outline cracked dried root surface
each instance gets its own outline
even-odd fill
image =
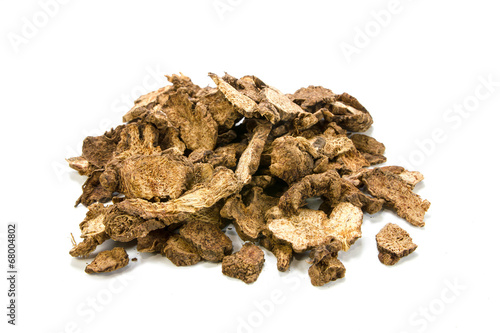
[[[122,247],[116,247],[111,250],[100,252],[92,262],[85,268],[85,272],[90,274],[93,273],[98,273],[111,272],[127,266],[129,262],[129,258],[127,253]]]
[[[265,259],[264,256],[264,252],[257,246],[251,243],[246,243],[242,246],[241,250],[231,255],[225,256],[222,262],[222,273],[227,276],[239,279],[248,284],[255,282],[263,269]]]
[[[412,239],[408,233],[396,224],[389,223],[384,226],[376,236],[377,247],[379,252],[379,260],[386,265],[394,265],[403,257],[407,256],[416,250],[417,245],[412,242]]]
[[[215,86],[200,87],[183,74],[166,76],[167,86],[139,97],[117,126],[100,135],[86,137],[82,144],[82,155],[67,158],[68,165],[85,179],[76,205],[86,206],[89,210],[80,225],[81,241],[72,245],[70,256],[84,258],[99,250],[100,245],[106,242],[136,242],[138,253],[158,253],[177,266],[191,266],[203,261],[222,262],[222,273],[251,284],[260,276],[267,253],[275,256],[277,269],[282,272],[290,270],[294,255],[308,251],[311,259],[309,273],[312,285],[320,286],[345,276],[346,269],[336,256],[341,250],[350,254],[350,246],[361,237],[364,214],[377,214],[385,208],[393,210],[413,225],[421,227],[430,204],[413,191],[424,175],[398,166],[384,166],[386,146],[366,133],[373,124],[373,117],[357,99],[346,93],[337,94],[324,87],[312,86],[301,88],[292,94],[286,94],[253,75],[238,77],[208,73]],[[389,224],[376,236],[380,262],[393,264],[416,249],[405,230]],[[89,273],[111,272],[128,264],[128,256],[123,248],[117,247],[110,251],[101,251],[85,271]],[[232,241],[226,234],[226,228],[232,224],[244,246],[234,254]],[[312,209],[312,202],[320,201],[319,209]]]

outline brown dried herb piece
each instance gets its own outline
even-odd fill
[[[413,193],[411,187],[400,177],[393,173],[375,168],[373,171],[366,173],[362,176],[362,182],[366,185],[368,193],[375,197],[380,198],[385,200],[388,207],[395,210],[398,216],[402,217],[413,225],[423,227],[425,224],[423,220],[425,213],[430,206],[430,202],[426,200],[422,200],[417,194]]]
[[[121,247],[116,247],[111,250],[100,252],[92,262],[85,268],[85,272],[89,274],[94,273],[98,273],[111,272],[127,266],[129,262],[129,258],[127,252]]]
[[[227,255],[231,253],[232,249],[232,241],[218,228],[212,224],[200,222],[190,222],[182,227],[179,231],[180,235],[189,243],[195,247],[199,255],[204,259],[208,261],[219,262]]]
[[[417,247],[417,245],[413,243],[409,234],[403,229],[395,224],[387,223],[376,236],[377,246],[379,253],[379,260],[386,265],[394,265],[402,258],[414,252]]]
[[[265,235],[260,241],[260,245],[264,247],[273,253],[277,260],[277,269],[282,272],[286,272],[290,267],[291,263],[293,259],[293,252],[292,247],[288,244],[279,242],[270,235],[268,231],[264,231]]]
[[[334,236],[332,228],[332,221],[330,221],[324,212],[310,209],[299,209],[296,215],[286,216],[278,207],[274,207],[267,212],[267,228],[272,234],[272,236],[283,243],[290,244],[295,252],[300,253],[313,248],[319,245],[330,241]]]
[[[153,230],[164,228],[165,224],[155,219],[151,219],[145,220],[141,218],[127,214],[121,210],[115,205],[106,215],[104,219],[105,230],[112,240],[123,242],[128,242],[138,238],[147,236]]]
[[[71,168],[77,171],[80,175],[84,175],[89,176],[95,171],[96,171],[97,167],[91,164],[88,160],[81,156],[79,157],[75,157],[66,159],[66,160]]]
[[[157,203],[153,203],[140,199],[129,199],[117,204],[119,209],[131,215],[139,216],[145,219],[158,219],[166,222],[171,221],[173,215],[180,213],[194,213],[206,208],[211,207],[220,200],[236,193],[241,189],[233,172],[225,167],[218,167],[215,171],[213,178],[206,184],[201,184],[196,186],[177,199],[166,202]]]
[[[313,286],[322,286],[332,281],[345,277],[346,270],[343,264],[332,254],[327,255],[317,263],[314,264],[310,267],[308,272]]]
[[[361,226],[363,219],[363,212],[359,207],[347,202],[342,202],[335,206],[329,217],[329,224],[330,232],[334,237],[337,240],[341,243],[343,251],[347,251],[356,240],[361,237]]]
[[[385,200],[371,197],[362,192],[350,182],[345,179],[341,179],[341,189],[340,202],[348,202],[360,208],[365,212],[370,214],[374,214],[380,211],[383,207]]]
[[[279,208],[286,214],[296,214],[299,208],[306,204],[305,199],[323,195],[333,199],[339,197],[341,190],[341,186],[340,177],[335,170],[331,170],[324,173],[306,176],[291,186],[281,197],[279,203]]]
[[[323,244],[320,245],[311,250],[309,256],[311,259],[311,264],[317,264],[327,256],[330,255],[337,257],[338,253],[342,248],[342,244],[340,241],[333,239],[331,242]]]
[[[75,207],[81,203],[85,206],[89,206],[94,203],[105,203],[110,201],[113,196],[113,192],[104,187],[100,182],[100,178],[103,173],[102,171],[94,171],[85,182],[82,187],[82,194],[75,203]]]
[[[261,232],[265,229],[265,213],[272,207],[276,206],[278,199],[264,194],[262,188],[258,187],[252,187],[246,197],[246,205],[240,194],[229,198],[228,198],[221,212],[221,216],[227,219],[233,219],[236,230],[241,239],[254,241],[259,237]]]
[[[286,136],[278,138],[274,141],[271,156],[271,161],[270,170],[273,175],[285,181],[289,184],[293,183],[312,173],[313,172],[314,164],[313,156],[309,153],[307,148],[303,142],[295,137]]]
[[[231,255],[224,257],[222,264],[222,271],[224,275],[239,279],[248,284],[255,282],[262,271],[265,260],[263,251],[257,246],[251,243],[246,243],[242,246],[241,250]]]
[[[69,254],[74,257],[83,257],[88,255],[95,250],[98,245],[102,244],[106,240],[110,238],[105,231],[105,227],[104,220],[110,209],[110,208],[98,203],[97,203],[90,206],[85,218],[80,224],[81,236],[84,240],[78,244],[75,244]]]
[[[244,152],[242,154],[239,160],[235,173],[239,183],[242,185],[248,184],[251,180],[252,176],[257,170],[259,166],[260,162],[260,158],[263,151],[265,143],[270,132],[272,127],[270,123],[264,122],[260,122],[254,130],[253,136]]]
[[[323,87],[310,85],[310,86],[305,88],[301,88],[296,91],[293,95],[289,95],[289,98],[295,103],[301,106],[304,110],[312,113],[317,111],[325,107],[333,102],[335,98],[335,94],[329,89]]]
[[[217,124],[220,132],[221,129],[229,129],[233,128],[234,124],[242,117],[238,112],[237,108],[228,100],[222,92],[217,89],[212,89],[202,97],[201,96],[199,103],[206,105],[208,111]],[[219,134],[219,140],[221,139]]]
[[[162,251],[162,252],[171,262],[177,266],[190,266],[198,263],[201,259],[200,255],[197,253],[197,249],[178,234],[173,234],[168,240]]]
[[[152,253],[157,252],[161,252],[164,248],[170,236],[170,232],[165,228],[163,229],[159,229],[149,232],[146,236],[137,238],[137,249],[139,252]]]
[[[99,179],[101,183],[109,192],[119,192],[123,194],[128,198],[159,199],[163,199],[167,198],[174,199],[178,198],[182,193],[188,189],[193,178],[193,165],[175,149],[170,149],[165,151],[160,155],[151,155],[147,156],[139,155],[128,158],[114,167],[108,167]]]

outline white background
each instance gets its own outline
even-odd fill
[[[500,29],[497,3],[490,0],[462,1],[401,0],[395,11],[389,0],[341,1],[289,1],[235,0],[173,1],[161,0],[68,1],[51,10],[49,19],[38,1],[2,1],[0,6],[1,38],[0,85],[2,116],[1,246],[0,267],[6,272],[6,222],[18,222],[19,275],[18,326],[6,325],[7,281],[0,283],[1,330],[11,332],[301,332],[319,330],[323,332],[445,332],[498,331],[499,301],[497,243],[500,226],[495,210],[498,204],[494,191],[497,186],[498,138],[500,81],[498,33]],[[64,158],[78,155],[86,135],[98,135],[116,125],[138,95],[168,84],[161,75],[182,72],[202,87],[210,83],[207,72],[237,76],[253,74],[286,93],[311,84],[354,95],[367,107],[376,121],[369,133],[386,144],[388,162],[420,170],[427,177],[416,192],[433,203],[420,230],[389,212],[364,217],[363,236],[341,259],[347,268],[346,278],[320,288],[311,287],[304,257],[294,262],[289,273],[278,273],[273,256],[266,252],[266,265],[258,281],[251,286],[222,275],[220,265],[204,263],[188,268],[177,268],[164,257],[138,254],[132,246],[128,247],[129,255],[140,259],[114,275],[90,276],[82,272],[87,261],[70,258],[70,231],[78,235],[78,225],[86,213],[85,207],[72,208],[84,179],[65,166]],[[374,235],[388,222],[397,223],[408,231],[419,246],[416,252],[393,267],[386,267],[378,261]],[[373,15],[390,9],[393,13],[379,24]],[[356,52],[350,56],[341,51],[348,47]],[[485,86],[486,79],[497,83]]]

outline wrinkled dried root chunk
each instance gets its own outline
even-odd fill
[[[110,207],[104,207],[104,205],[96,203],[90,206],[85,218],[80,224],[81,237],[85,239],[71,249],[70,254],[72,257],[86,256],[95,250],[98,245],[102,244],[106,240],[110,238],[105,231],[105,227],[104,220],[106,215],[109,211]]]
[[[197,249],[182,237],[176,234],[171,236],[166,243],[162,251],[162,252],[171,262],[177,266],[190,266],[198,263],[201,259],[200,255],[197,253]]]
[[[370,194],[375,197],[380,198],[385,200],[390,208],[394,209],[398,216],[402,217],[413,225],[423,227],[425,224],[423,220],[424,216],[430,205],[429,201],[421,199],[417,194],[413,193],[411,187],[400,177],[390,172],[378,169],[374,169],[373,171],[366,173],[362,176],[362,180]]]
[[[139,156],[130,157],[112,169],[109,167],[101,177],[101,183],[110,191],[117,191],[124,194],[128,198],[139,198],[148,199],[156,198],[161,199],[166,198],[177,199],[188,187],[193,178],[193,166],[186,157],[182,156],[177,150],[168,150],[161,155]]]
[[[260,240],[260,245],[261,245],[273,253],[277,260],[277,269],[282,272],[286,272],[290,267],[291,263],[293,259],[293,249],[289,244],[277,242],[272,236],[273,235],[265,234],[267,235]]]
[[[380,232],[376,236],[377,246],[379,253],[379,260],[386,265],[395,265],[401,258],[413,253],[418,246],[412,242],[412,239],[407,232],[396,224],[389,223],[382,228]]]
[[[333,254],[329,254],[322,259],[318,262],[314,264],[310,267],[308,272],[313,286],[323,286],[329,282],[334,281],[345,276],[346,269],[342,263]]]
[[[341,184],[342,192],[340,198],[340,202],[348,202],[358,207],[362,208],[362,210],[370,214],[374,214],[378,212],[382,209],[385,202],[383,199],[374,198],[367,195],[362,192],[350,182],[345,179],[341,179]]]
[[[307,149],[301,141],[293,137],[288,136],[284,137],[280,137],[274,141],[271,156],[271,163],[270,170],[273,175],[285,181],[289,184],[293,183],[312,173],[314,166],[314,161],[312,156],[307,151]]]
[[[311,264],[316,264],[323,260],[326,256],[331,255],[334,257],[337,257],[338,253],[342,248],[342,243],[339,241],[334,239],[331,242],[319,245],[310,251]]]
[[[226,168],[220,167],[215,170],[213,178],[206,184],[200,184],[177,199],[162,203],[153,203],[140,199],[132,199],[126,200],[117,204],[119,209],[131,215],[139,216],[145,219],[159,219],[166,222],[171,220],[172,214],[185,213],[194,213],[206,208],[211,207],[220,200],[236,193],[241,189],[233,172]]]
[[[75,157],[66,159],[66,160],[71,168],[79,172],[80,175],[84,175],[89,176],[98,168],[93,165],[86,159],[85,158],[80,156],[81,157]]]
[[[324,173],[306,176],[291,186],[283,195],[280,199],[279,204],[280,209],[287,214],[296,214],[299,208],[305,205],[305,199],[323,195],[333,199],[339,197],[341,190],[341,184],[339,175],[335,170],[331,170]]]
[[[270,123],[259,123],[255,129],[253,136],[244,152],[242,154],[239,160],[235,173],[238,180],[241,185],[247,185],[251,180],[252,176],[257,170],[259,166],[260,162],[260,158],[264,148],[265,143],[270,132],[272,127]]]
[[[363,219],[363,212],[360,208],[347,202],[342,202],[335,207],[330,215],[330,227],[332,230],[331,234],[335,237],[335,239],[341,242],[343,251],[347,251],[356,240],[361,237],[361,226]]]
[[[81,203],[86,206],[88,206],[94,203],[103,203],[107,202],[111,200],[113,196],[113,192],[101,185],[100,180],[100,176],[102,175],[102,171],[94,171],[85,182],[82,187],[82,194],[79,198],[75,204],[75,207]]]
[[[241,238],[244,240],[256,240],[259,236],[261,232],[265,227],[265,214],[269,209],[277,204],[278,199],[264,194],[262,188],[254,187],[249,191],[249,201],[246,206],[240,195],[228,198],[221,212],[221,216],[228,219],[234,219],[234,223],[236,230]]]
[[[257,246],[251,243],[246,243],[242,246],[241,250],[231,255],[224,257],[222,264],[222,271],[224,275],[239,279],[248,284],[255,282],[262,271],[265,259],[263,251]]]
[[[179,232],[182,237],[195,248],[200,256],[207,261],[220,262],[227,255],[231,253],[232,249],[232,241],[218,228],[215,225],[201,222],[190,222],[182,227]]]
[[[166,224],[154,219],[145,220],[139,217],[129,215],[120,210],[115,206],[106,216],[104,221],[106,233],[110,236],[110,238],[116,241],[127,242],[131,241],[135,239],[147,236],[149,232],[154,230],[164,228]]]
[[[73,247],[69,252],[72,257],[83,257],[87,256],[93,252],[96,248],[110,237],[104,232],[92,236],[85,238],[83,241]]]
[[[272,233],[273,237],[281,241],[291,245],[294,251],[299,253],[310,249],[326,242],[333,238],[332,228],[331,223],[324,212],[308,209],[299,209],[296,215],[287,216],[276,207],[268,211],[267,229]]]
[[[169,231],[165,229],[158,229],[148,233],[146,236],[137,238],[137,250],[140,252],[150,253],[157,252],[161,252],[165,246],[168,239],[170,235]]]
[[[366,168],[384,162],[385,145],[369,136],[357,133],[368,130],[373,122],[371,115],[355,98],[346,93],[336,94],[324,87],[310,86],[287,95],[254,76],[233,77],[227,73],[222,77],[209,73],[216,86],[201,88],[183,74],[167,76],[170,85],[140,97],[122,119],[125,123],[99,136],[88,137],[83,141],[82,155],[67,160],[70,167],[88,177],[78,202],[89,207],[88,215],[80,225],[82,241],[78,244],[73,240],[72,256],[83,257],[88,255],[107,239],[122,242],[137,240],[137,250],[141,252],[162,253],[177,266],[189,266],[203,260],[223,263],[223,273],[250,283],[256,280],[262,268],[264,257],[262,251],[253,244],[245,244],[239,252],[232,254],[232,242],[221,229],[232,223],[242,241],[258,242],[276,256],[278,270],[284,272],[289,269],[294,254],[310,250],[311,265],[309,272],[312,284],[318,286],[344,276],[345,268],[336,257],[339,251],[346,251],[360,237],[363,212],[373,214],[385,207],[391,209],[414,225],[424,226],[423,218],[430,204],[411,191],[423,178],[421,173],[394,166]],[[102,253],[87,268],[87,272],[110,271],[126,265],[125,258],[119,249]],[[389,237],[382,231],[377,237],[381,262],[391,265],[412,249],[396,250],[400,243],[379,242],[380,237]],[[318,211],[304,207],[315,205],[311,198],[323,200]],[[394,232],[406,242],[409,237],[398,230]],[[106,207],[102,204],[109,201],[114,203]]]
[[[129,258],[127,253],[122,247],[116,247],[111,250],[100,252],[92,262],[85,268],[85,272],[90,274],[93,273],[98,273],[111,272],[127,266],[129,262]]]

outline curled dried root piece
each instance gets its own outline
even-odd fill
[[[416,250],[417,245],[412,242],[412,239],[406,231],[397,225],[389,223],[376,235],[377,246],[379,253],[379,260],[386,265],[394,265],[403,257],[407,256]]]

